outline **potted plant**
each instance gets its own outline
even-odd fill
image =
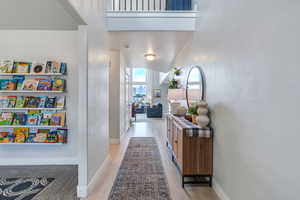
[[[169,84],[168,88],[171,89],[178,89],[179,87],[179,81],[173,78],[174,79],[169,80]]]
[[[198,114],[197,112],[198,108],[198,105],[192,105],[188,108],[188,112],[192,117],[192,123],[196,124],[196,118]]]
[[[177,77],[178,76],[181,74],[181,69],[175,67],[174,69],[174,73]]]

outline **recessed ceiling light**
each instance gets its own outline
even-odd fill
[[[144,55],[146,59],[146,60],[151,61],[155,60],[156,55],[152,53],[149,53]]]

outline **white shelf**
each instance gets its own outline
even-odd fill
[[[17,146],[25,145],[27,146],[31,145],[29,146],[60,146],[68,144],[66,143],[0,143],[0,147],[2,145]]]
[[[16,75],[31,76],[64,76],[67,74],[57,73],[43,73],[39,74],[29,73],[0,73],[0,76],[12,76]]]
[[[16,111],[21,110],[21,111],[24,110],[64,110],[64,108],[0,108],[0,110],[12,110]]]
[[[0,90],[0,93],[63,93],[66,91],[48,91],[44,90],[46,91],[40,90],[35,90],[31,91],[23,90]]]
[[[0,125],[0,128],[67,128],[64,126],[50,126],[34,125]]]

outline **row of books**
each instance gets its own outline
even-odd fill
[[[5,91],[9,90],[10,91],[18,90],[35,91],[64,91],[65,89],[65,79],[61,78],[47,79],[42,78],[30,79],[25,79],[25,76],[21,76],[17,75],[19,76],[15,76],[11,79],[0,79],[0,90]]]
[[[67,69],[67,64],[63,62],[52,61],[42,62],[23,62],[11,60],[0,60],[0,73],[22,73],[41,74],[45,74],[49,73],[53,74],[65,74]]]
[[[25,126],[65,126],[66,124],[66,112],[48,111],[30,110],[26,112],[4,112],[0,113],[0,125],[5,126],[17,125],[18,126],[24,125]]]
[[[65,96],[57,96],[53,97],[45,96],[37,96],[39,97],[31,96],[0,96],[0,108],[61,108],[61,109],[65,107]]]
[[[59,143],[63,144],[67,143],[67,129],[39,129],[19,128],[15,128],[11,131],[4,131],[0,132],[0,143]]]

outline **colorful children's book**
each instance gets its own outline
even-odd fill
[[[16,90],[16,86],[17,84],[16,80],[11,79],[13,80],[5,79],[1,79],[0,82],[0,89],[3,90]]]
[[[27,136],[28,138],[29,129],[27,128],[14,128],[13,131],[14,136],[15,134],[14,143],[25,143]]]
[[[41,74],[45,73],[46,67],[44,63],[40,63],[34,62],[32,65],[31,69],[31,73],[34,74]]]
[[[9,102],[8,107],[9,108],[14,108],[16,104],[17,98],[17,96],[9,96],[7,97]]]
[[[14,114],[13,125],[26,125],[27,119],[27,115],[23,112],[17,112],[15,113]]]
[[[47,141],[48,135],[50,131],[49,129],[38,129],[37,134],[36,132],[36,137],[34,138],[33,139],[34,142],[37,143],[46,143]]]
[[[13,113],[11,112],[2,112],[0,116],[0,125],[11,125],[13,120]]]
[[[32,91],[37,90],[38,84],[39,81],[35,79],[30,79],[28,80],[24,80],[22,88],[24,90]]]
[[[34,138],[36,137],[37,131],[35,130],[30,130],[30,131],[27,138],[26,139],[26,143],[34,143]]]
[[[61,122],[60,116],[54,115],[54,113],[51,117],[50,124],[52,126],[60,126]]]
[[[40,98],[38,97],[30,96],[26,96],[25,98],[25,102],[24,107],[29,108],[38,108],[40,103]]]
[[[56,111],[43,111],[42,116],[41,123],[39,124],[46,126],[50,125],[51,118],[52,116],[55,112]]]
[[[66,74],[67,72],[67,63],[63,63],[63,61],[60,65],[60,73],[62,74]]]
[[[52,86],[52,90],[57,91],[64,91],[65,87],[65,80],[61,78],[54,78]]]
[[[64,108],[65,106],[65,96],[57,96],[56,98],[55,107],[58,108]]]
[[[58,137],[57,142],[59,143],[63,143],[63,144],[67,143],[67,129],[57,129],[57,135]]]
[[[57,143],[58,139],[57,131],[51,131],[48,133],[47,142],[48,143]]]
[[[45,108],[46,100],[47,102],[47,97],[45,96],[40,96],[39,99],[40,97],[40,102],[38,107],[41,108]]]
[[[26,125],[31,126],[39,125],[41,117],[41,115],[39,114],[27,114],[27,120]]]
[[[16,90],[22,90],[24,79],[25,81],[25,76],[23,75],[15,75],[13,76],[13,80],[17,81],[16,82]]]
[[[14,62],[14,72],[17,73],[29,73],[30,71],[30,67],[31,69],[32,63],[30,62]]]
[[[39,79],[37,90],[41,90],[45,91],[53,89],[52,88],[52,81],[48,79]]]
[[[60,126],[65,126],[65,122],[66,114],[65,112],[55,112],[57,113],[53,113],[51,119],[50,123],[51,125]]]
[[[17,98],[15,107],[18,108],[23,108],[25,103],[25,98],[22,96],[18,96]]]
[[[9,132],[0,132],[0,143],[8,143],[8,136]]]
[[[60,73],[60,63],[55,61],[52,61],[51,65],[52,63],[51,68],[51,73]]]
[[[0,108],[8,108],[9,104],[9,101],[7,96],[0,96]]]
[[[45,104],[45,108],[54,108],[55,107],[56,97],[48,97]]]
[[[13,62],[14,64],[13,60],[0,60],[0,73],[12,73],[13,67]]]

